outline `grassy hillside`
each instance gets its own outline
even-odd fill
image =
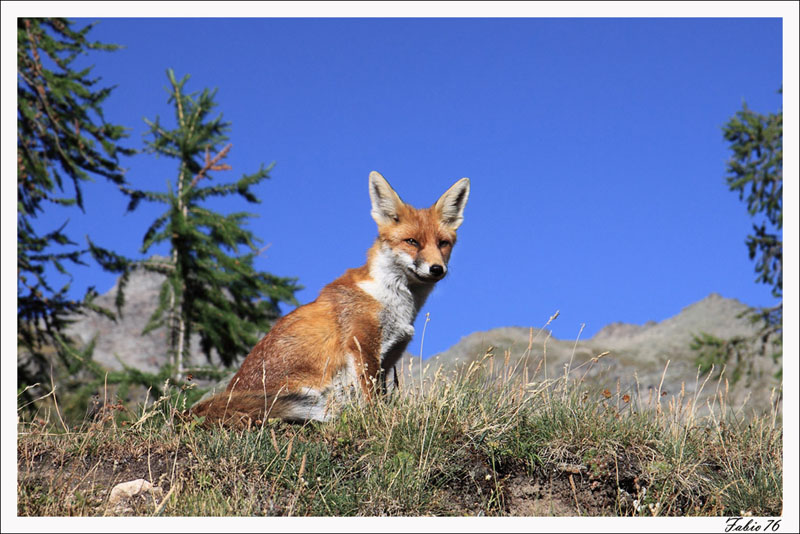
[[[530,367],[531,346],[513,358],[490,352],[458,371],[429,368],[420,389],[418,369],[411,369],[399,392],[386,402],[348,406],[335,422],[300,425],[269,421],[251,428],[205,428],[179,416],[186,392],[176,391],[145,406],[107,406],[94,422],[71,426],[60,420],[56,396],[46,398],[34,418],[20,422],[18,436],[18,516],[102,516],[106,515],[181,516],[449,516],[564,515],[571,516],[780,515],[782,511],[782,430],[777,393],[772,411],[753,413],[728,408],[725,381],[701,378],[690,395],[686,389],[668,392],[641,388],[633,395],[615,387],[597,389],[579,380],[599,364],[592,359],[544,377],[541,360]],[[117,503],[110,498],[115,484],[144,478],[158,489]],[[707,402],[699,400],[702,392],[713,392]]]

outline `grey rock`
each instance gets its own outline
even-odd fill
[[[125,365],[147,372],[156,373],[167,361],[168,356],[167,329],[163,326],[143,335],[141,334],[157,307],[160,290],[166,278],[161,274],[138,268],[132,271],[125,292],[125,304],[122,310],[122,315],[114,321],[101,314],[90,312],[78,316],[66,332],[84,346],[97,336],[97,341],[93,355],[94,360],[110,370],[121,370]],[[191,341],[192,353],[183,366],[208,364],[206,358],[199,349],[199,336],[193,335]],[[115,300],[119,283],[119,279],[108,292],[97,297],[95,303],[115,312]],[[212,353],[212,362],[219,365],[219,359]]]

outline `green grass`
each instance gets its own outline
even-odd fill
[[[504,515],[721,516],[747,514],[770,516],[782,514],[782,431],[778,406],[770,413],[746,416],[727,410],[723,388],[701,418],[697,398],[681,393],[669,398],[652,395],[648,399],[611,389],[595,390],[581,383],[582,367],[557,379],[523,376],[491,355],[457,375],[428,372],[422,393],[413,379],[389,400],[346,407],[339,418],[329,423],[290,424],[274,420],[253,429],[203,428],[178,416],[185,392],[173,392],[152,404],[134,410],[121,406],[97,422],[73,427],[60,420],[53,401],[34,418],[20,423],[18,437],[18,515],[25,516],[163,515],[168,516],[427,516]],[[135,498],[120,509],[108,505],[113,485],[142,477],[162,489],[162,495]]]

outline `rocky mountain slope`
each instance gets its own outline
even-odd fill
[[[496,368],[507,363],[521,373],[526,366],[529,376],[539,380],[563,376],[566,369],[570,369],[572,378],[585,378],[589,384],[616,392],[618,382],[622,393],[639,394],[643,398],[659,388],[668,395],[677,394],[683,388],[688,395],[699,390],[706,376],[698,376],[696,361],[697,354],[690,348],[694,336],[704,333],[723,339],[754,336],[759,326],[752,323],[746,314],[748,306],[736,300],[712,294],[700,301],[686,307],[674,316],[658,323],[652,321],[642,325],[615,323],[608,325],[586,340],[563,340],[552,338],[548,331],[524,327],[504,327],[468,335],[446,351],[425,362],[432,370],[440,367],[445,371],[458,370],[491,354]],[[769,407],[773,388],[780,387],[780,380],[775,377],[780,368],[780,363],[767,356],[752,359],[752,373],[746,374],[735,384],[729,379],[729,399],[733,406],[762,409]],[[714,395],[718,386],[717,372],[701,391],[703,399]],[[732,376],[730,365],[719,384],[720,390],[725,388],[724,379]],[[407,366],[415,367],[411,359],[406,358],[403,364],[405,375]],[[412,370],[410,378],[420,380]],[[601,356],[594,364],[590,360]]]
[[[682,385],[688,393],[694,392],[697,386],[696,356],[689,347],[694,335],[704,332],[723,339],[754,334],[757,327],[741,314],[748,308],[739,301],[712,294],[704,299],[688,306],[674,316],[659,323],[649,322],[643,325],[613,323],[600,330],[594,337],[584,340],[563,340],[552,338],[548,331],[525,327],[508,327],[470,334],[446,351],[424,361],[430,372],[440,367],[445,371],[456,371],[491,352],[498,367],[507,361],[520,372],[527,366],[528,376],[538,380],[562,376],[567,365],[578,378],[585,376],[592,384],[616,391],[618,381],[622,390],[647,396],[649,389],[657,389],[664,375],[662,390],[672,393],[680,391]],[[109,369],[122,369],[121,362],[148,372],[156,372],[165,359],[165,332],[162,328],[142,337],[142,331],[157,302],[162,276],[141,270],[132,274],[127,290],[123,317],[116,322],[95,314],[80,317],[71,327],[71,334],[85,343],[98,336],[94,359]],[[774,376],[781,366],[765,356],[754,361],[753,373],[739,381],[731,390],[733,400],[740,405],[749,397],[748,407],[769,407],[771,390],[780,384]],[[409,384],[419,380],[419,359],[406,354],[400,366]],[[117,287],[97,298],[100,305],[112,308]],[[204,365],[208,362],[198,351],[186,365]],[[713,394],[717,384],[710,380],[703,393]],[[589,364],[591,358],[604,354],[595,364]]]

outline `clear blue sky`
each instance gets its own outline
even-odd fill
[[[256,267],[281,276],[296,276],[306,288],[297,295],[302,304],[314,299],[320,288],[348,268],[361,265],[376,233],[370,214],[367,179],[371,170],[381,171],[407,203],[427,207],[459,177],[471,178],[471,194],[447,278],[438,285],[420,316],[410,350],[418,354],[425,312],[431,312],[423,347],[425,357],[444,350],[472,332],[503,326],[542,326],[557,309],[562,314],[551,326],[555,337],[574,339],[585,322],[584,339],[610,322],[662,321],[713,292],[754,305],[774,304],[768,286],[758,285],[744,242],[752,224],[744,204],[724,184],[725,164],[730,154],[720,128],[745,102],[760,113],[781,109],[782,27],[780,19],[100,19],[89,37],[126,46],[115,53],[95,53],[85,59],[105,85],[117,86],[104,108],[107,120],[131,128],[128,146],[143,148],[144,117],[173,121],[167,101],[165,69],[191,75],[188,89],[218,88],[219,110],[232,125],[231,173],[216,173],[217,180],[230,180],[274,161],[273,177],[257,190],[264,204],[245,208],[258,214],[249,227],[270,246]],[[98,244],[136,256],[146,228],[162,207],[151,204],[125,216],[126,201],[113,188],[100,181],[85,186],[86,215],[54,209],[41,222],[50,229],[69,219],[68,232],[81,241],[86,233]],[[141,154],[123,161],[133,186],[161,190],[175,175],[175,162]],[[76,297],[92,284],[103,293],[113,285],[113,277],[95,268],[73,270]],[[241,210],[238,203],[221,205],[222,210]]]

